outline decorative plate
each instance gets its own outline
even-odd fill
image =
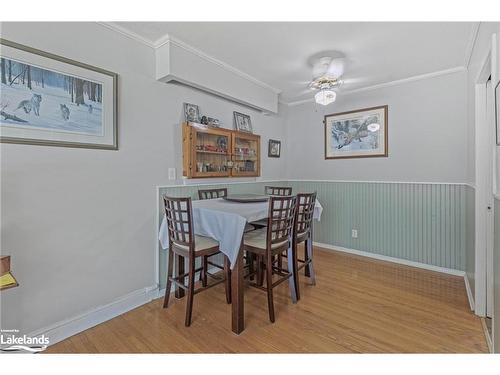
[[[242,203],[250,203],[263,202],[268,201],[269,197],[269,196],[264,195],[252,194],[233,194],[223,197],[226,201],[230,201]]]

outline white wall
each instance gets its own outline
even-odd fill
[[[382,88],[350,94],[338,94],[336,102],[326,107],[310,103],[290,107],[288,113],[288,151],[290,159],[288,166],[288,178],[369,181],[458,182],[466,182],[467,143],[466,136],[466,73],[464,71]],[[324,128],[323,115],[386,104],[389,106],[388,118],[389,158],[375,158],[332,160],[324,160]]]
[[[169,85],[155,81],[154,53],[152,49],[95,23],[2,23],[0,31],[3,38],[119,73],[119,101],[118,105],[119,151],[112,151],[5,144],[1,145],[1,253],[12,255],[13,271],[21,286],[1,294],[1,327],[28,333],[108,303],[128,293],[154,284],[156,186],[172,184],[167,178],[168,167],[177,167],[177,176],[181,176],[181,148],[180,125],[183,101],[197,103],[204,113],[220,118],[225,126],[232,127],[232,111],[251,114],[255,132],[262,135],[262,177],[285,177],[286,147],[280,159],[266,158],[268,138],[284,139],[284,116],[267,116],[228,101],[185,87]]]

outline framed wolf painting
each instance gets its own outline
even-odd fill
[[[374,157],[388,157],[388,105],[382,106],[362,109],[334,114],[326,115],[324,120],[325,132],[325,159],[338,159],[351,158]]]
[[[88,148],[117,149],[117,74],[12,42],[0,38],[1,77],[0,92],[0,142]]]

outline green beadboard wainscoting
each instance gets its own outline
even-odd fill
[[[475,189],[468,185],[465,186],[466,196],[466,219],[465,230],[466,236],[465,259],[465,270],[469,287],[470,298],[475,299]]]
[[[314,241],[325,244],[440,267],[462,271],[466,271],[466,247],[473,245],[474,197],[473,189],[463,184],[364,182],[310,181],[284,180],[277,182],[260,182],[204,185],[199,188],[226,187],[230,193],[263,193],[266,185],[283,185],[292,186],[294,193],[316,191],[324,210],[320,221],[314,224]],[[197,200],[198,185],[159,188],[159,195],[166,194],[174,196],[190,196]],[[160,248],[160,287],[164,287],[166,262],[165,251]],[[352,238],[351,233],[352,229],[358,230],[358,238]],[[160,207],[159,214],[163,215]]]
[[[431,265],[465,271],[465,255],[466,233],[465,229],[466,207],[466,198],[465,185],[449,184],[336,182],[304,182],[289,182],[295,191],[317,191],[319,200],[325,209],[321,221],[315,225],[315,241],[323,243]],[[358,239],[351,237],[351,229],[358,229]]]

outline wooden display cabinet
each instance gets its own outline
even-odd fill
[[[225,177],[247,177],[260,176],[260,136],[252,134],[240,132],[219,128],[211,128],[201,124],[193,123],[184,123],[182,127],[183,141],[183,176],[190,178]]]

